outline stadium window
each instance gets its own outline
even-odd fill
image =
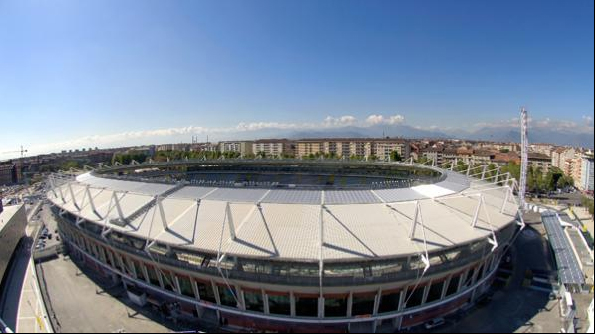
[[[150,284],[155,285],[153,286],[161,287],[161,284],[159,278],[159,274],[153,266],[146,266],[147,272],[148,272],[149,280]]]
[[[362,267],[360,266],[348,265],[350,264],[344,265],[330,264],[325,266],[324,271],[324,276],[327,277],[362,277],[363,275]]]
[[[100,254],[100,258],[101,262],[105,264],[106,262],[107,264],[106,257],[106,252],[104,247],[102,246],[99,247]]]
[[[273,314],[284,315],[291,315],[291,302],[289,294],[282,294],[267,292],[269,307],[269,313]]]
[[[446,296],[450,296],[456,294],[458,291],[459,284],[462,276],[458,275],[457,276],[453,276],[450,281],[448,287],[446,294]]]
[[[133,260],[133,264],[135,268],[136,274],[137,279],[144,281],[146,281],[146,278],[140,262]]]
[[[189,277],[185,276],[177,276],[179,286],[181,294],[183,295],[194,299],[195,297],[194,291],[192,285],[192,283]]]
[[[107,251],[107,256],[106,261],[107,259],[107,263],[110,267],[115,268],[114,261],[114,257],[112,251],[108,250]]]
[[[236,300],[237,297],[237,293],[234,287],[229,287],[226,285],[218,285],[218,289],[221,305],[226,306],[233,307],[237,307],[237,303]]]
[[[318,296],[296,296],[295,301],[296,299],[296,315],[302,317],[318,317]]]
[[[196,281],[197,286],[200,298],[202,301],[206,301],[212,303],[216,303],[216,298],[212,286],[210,282],[206,282]]]
[[[126,270],[128,274],[130,277],[134,277],[135,272],[134,263],[130,258],[126,257],[124,258]]]
[[[331,295],[329,296],[325,296],[325,302],[324,300],[325,308],[325,317],[346,317],[347,313],[348,295]]]
[[[429,291],[427,298],[426,303],[431,303],[437,301],[441,299],[444,286],[444,281],[439,281],[441,282],[436,282],[431,285]]]
[[[264,304],[263,299],[262,292],[258,290],[243,290],[244,294],[245,306],[247,310],[257,312],[264,312]]]
[[[360,294],[354,294],[352,300],[352,316],[357,316],[372,315],[374,311],[374,306],[375,302],[376,292],[370,292],[372,293]]]
[[[172,275],[168,272],[162,272],[162,276],[163,284],[165,289],[171,292],[176,292],[175,285]]]
[[[116,265],[118,270],[122,273],[126,273],[126,269],[123,257],[118,253],[115,254]]]
[[[406,308],[414,308],[422,305],[425,290],[425,286],[420,286],[416,288],[414,289],[416,290],[408,291],[406,301]]]
[[[401,293],[400,291],[395,291],[391,292],[383,292],[380,299],[379,309],[378,312],[381,313],[388,313],[392,312],[397,311],[399,306]]]
[[[319,274],[319,269],[317,265],[299,264],[301,265],[291,265],[289,268],[289,275],[292,276],[309,277],[318,276]]]
[[[470,268],[472,269],[469,269],[468,273],[464,282],[464,288],[470,287],[473,283],[473,277],[475,273],[475,268]]]
[[[407,259],[403,259],[399,260],[391,261],[390,262],[379,264],[372,266],[373,276],[382,276],[386,274],[398,273],[399,272],[403,270],[403,267],[407,265]]]

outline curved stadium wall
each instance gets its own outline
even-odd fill
[[[491,284],[501,257],[518,230],[518,210],[509,183],[502,178],[480,180],[452,171],[413,165],[282,162],[219,162],[187,162],[106,168],[72,178],[53,176],[48,196],[59,223],[60,232],[72,253],[102,273],[123,281],[129,290],[157,304],[166,303],[179,305],[179,313],[249,329],[277,331],[372,331],[383,324],[398,329],[407,328],[455,311],[482,295]]]

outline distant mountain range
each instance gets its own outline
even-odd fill
[[[406,125],[393,125],[391,126],[357,127],[350,127],[331,129],[298,131],[283,135],[279,134],[275,137],[286,137],[291,139],[314,138],[378,138],[384,136],[409,138],[414,139],[430,138],[437,139],[453,139],[482,140],[498,142],[520,142],[520,128],[503,126],[501,127],[486,127],[473,131],[458,130],[454,131],[426,130],[413,127]],[[554,129],[542,128],[533,128],[529,130],[529,136],[530,142],[537,143],[549,143],[562,146],[569,146],[590,148],[594,149],[594,138],[593,133],[586,133],[568,132]]]

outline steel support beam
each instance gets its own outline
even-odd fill
[[[226,219],[227,221],[231,239],[234,241],[236,240],[236,233],[232,215],[230,204],[228,201],[226,204]]]

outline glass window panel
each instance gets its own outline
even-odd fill
[[[262,294],[260,291],[244,291],[244,297],[246,309],[250,311],[260,312],[264,312],[264,304]]]
[[[175,291],[174,285],[174,281],[172,275],[168,272],[164,272],[163,271],[162,276],[164,287],[167,290],[173,292]]]
[[[458,292],[458,289],[461,277],[459,274],[458,276],[452,277],[449,283],[446,295],[449,296],[453,295]]]
[[[444,282],[437,282],[433,284],[432,284],[430,288],[426,302],[427,303],[431,303],[440,300],[441,298],[444,285]]]
[[[475,268],[471,268],[473,269],[470,269],[466,278],[464,285],[465,288],[471,286],[473,283],[473,277],[475,273]]]
[[[353,295],[352,308],[352,315],[355,316],[369,315],[373,314],[374,308],[375,296],[373,293],[368,295]]]
[[[212,287],[210,283],[205,283],[196,281],[199,294],[201,300],[206,301],[212,303],[216,303],[216,298]]]
[[[237,304],[236,299],[237,295],[235,290],[232,286],[231,288],[226,286],[218,286],[220,300],[222,305],[232,307],[237,307]]]
[[[346,317],[347,313],[347,309],[348,295],[343,297],[325,298],[325,317]]]
[[[379,308],[379,313],[387,313],[397,311],[399,305],[401,292],[395,292],[395,293],[383,294],[381,297]]]
[[[135,268],[138,280],[146,281],[146,278],[143,270],[142,269],[140,262],[136,261],[133,261]]]
[[[291,311],[290,296],[288,295],[268,295],[269,307],[269,312],[272,314],[286,315],[290,315]]]
[[[184,276],[178,276],[178,282],[180,287],[180,291],[182,295],[193,298],[195,298],[194,292],[191,281],[188,277]]]
[[[422,305],[425,287],[417,287],[416,289],[410,292],[408,292],[406,302],[407,300],[406,307],[407,308],[412,308],[417,307]]]
[[[152,285],[160,287],[159,275],[154,267],[150,266],[146,266],[149,278],[149,281]]]
[[[318,317],[318,298],[314,297],[296,297],[296,315],[303,317]]]

